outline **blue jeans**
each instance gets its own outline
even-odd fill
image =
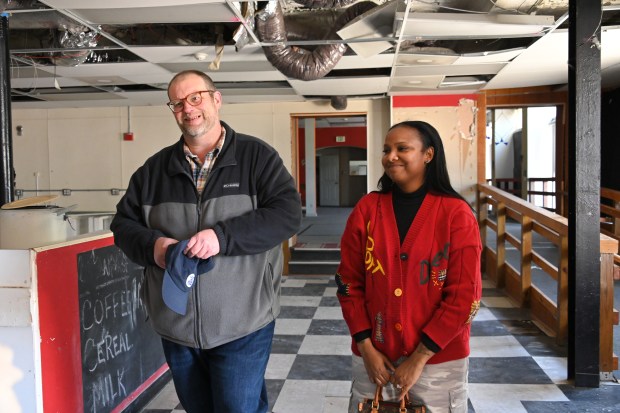
[[[177,344],[162,338],[164,354],[171,371],[177,395],[187,413],[266,413],[268,409],[268,399],[264,376],[270,353],[275,324],[275,320],[265,327],[242,338],[208,350],[197,349]]]

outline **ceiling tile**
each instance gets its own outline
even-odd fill
[[[393,73],[394,78],[406,76],[430,76],[436,74],[451,76],[464,75],[474,75],[478,74],[482,75],[495,74],[501,70],[505,65],[504,63],[491,63],[489,64],[467,65],[424,66],[399,66],[394,68]]]
[[[555,19],[551,16],[521,15],[505,14],[477,14],[455,13],[414,13],[407,14],[407,19],[402,30],[402,35],[410,37],[447,38],[457,39],[468,38],[500,38],[506,36],[530,36],[542,35],[544,29],[552,27]],[[397,11],[395,20],[398,33],[403,23],[405,13]]]
[[[71,10],[73,14],[93,24],[125,24],[148,23],[181,23],[185,24],[189,23],[206,22],[232,22],[237,21],[237,17],[226,3],[204,3],[194,4],[173,5],[154,7],[145,7],[141,3],[141,7],[135,7],[109,8],[99,8],[95,9],[83,8],[79,5]]]
[[[364,13],[348,23],[341,29],[337,31],[338,36],[344,40],[363,40],[377,38],[393,37],[393,31],[394,15],[398,1],[391,1]],[[348,45],[358,55],[362,57],[370,57],[380,53],[388,49],[394,45],[389,41],[364,42],[349,42]]]
[[[428,76],[407,76],[397,77],[393,78],[390,87],[390,92],[399,91],[403,91],[419,89],[436,89],[443,80],[445,76],[441,75],[430,75]]]
[[[294,89],[301,95],[338,96],[343,95],[352,96],[367,95],[382,94],[386,91],[389,81],[389,77],[371,77],[367,78],[325,78],[313,81],[289,80]]]

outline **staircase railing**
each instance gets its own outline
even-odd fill
[[[601,196],[602,200],[601,205],[601,233],[602,233],[616,240],[620,241],[620,191],[614,190],[607,188],[601,188]],[[620,280],[620,248],[614,253],[614,280]]]
[[[493,281],[498,288],[503,288],[511,300],[521,307],[529,307],[532,320],[547,335],[554,337],[559,344],[565,343],[568,333],[568,223],[566,218],[531,204],[522,199],[486,184],[477,184],[477,204],[478,218],[483,246],[483,268],[488,278]],[[600,328],[601,372],[610,372],[618,368],[618,358],[613,353],[613,325],[618,323],[618,313],[614,308],[613,255],[618,249],[618,241],[601,233],[600,251],[601,255],[601,307]],[[533,239],[536,234],[555,246],[558,254],[556,262],[552,262],[533,248]],[[534,264],[554,280],[554,291],[537,284],[531,275]],[[508,244],[514,246],[519,255],[518,269],[508,262],[506,248]],[[520,230],[520,235],[513,235],[507,229],[508,225]],[[490,245],[488,237],[494,234],[496,238],[495,249]]]

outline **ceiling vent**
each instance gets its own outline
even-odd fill
[[[288,37],[284,21],[284,16],[278,1],[272,1],[267,3],[266,7],[258,13],[256,22],[257,34],[262,43],[274,44],[262,47],[270,63],[285,75],[297,79],[310,81],[322,78],[334,68],[347,49],[347,45],[340,43],[328,43],[317,46],[312,50],[300,47],[287,45]],[[360,2],[348,8],[339,16],[331,30],[327,34],[326,38],[332,38],[337,30],[359,15],[375,7],[375,2]]]

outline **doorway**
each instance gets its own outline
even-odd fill
[[[330,154],[322,156],[317,156],[317,162],[319,173],[319,206],[340,206],[340,199],[339,194],[340,190],[339,169],[339,156],[336,154]]]
[[[365,112],[356,114],[325,114],[293,117],[296,134],[296,146],[298,187],[301,195],[303,208],[312,212],[313,206],[330,207],[353,207],[361,197],[367,193],[366,175],[367,151],[367,129]]]
[[[556,196],[556,151],[557,130],[556,132],[557,106],[541,106],[535,107],[494,108],[488,110],[487,117],[486,179],[488,183],[540,207],[556,212],[557,201]]]

